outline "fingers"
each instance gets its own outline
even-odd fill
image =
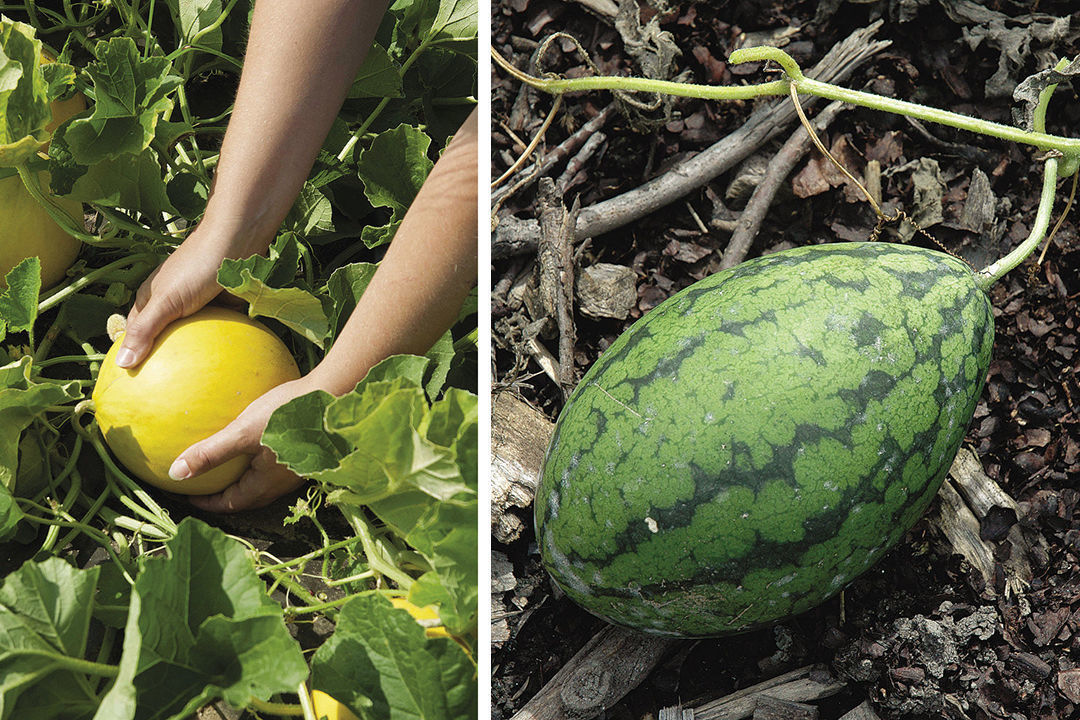
[[[256,456],[250,469],[236,482],[218,494],[188,497],[191,504],[203,510],[211,512],[230,513],[266,506],[281,496],[293,491],[303,483],[302,479],[275,461],[272,452],[264,448]]]
[[[143,303],[136,302],[136,307],[129,315],[123,341],[116,357],[116,364],[123,368],[132,368],[141,363],[152,347],[155,339],[167,324],[183,315],[183,305],[172,295],[165,295],[159,299],[154,298]]]
[[[236,457],[246,454],[252,454],[258,451],[258,435],[254,434],[254,442],[252,442],[252,433],[247,431],[246,424],[238,419],[217,433],[190,446],[177,457],[169,468],[168,474],[172,480],[181,481],[204,473]]]

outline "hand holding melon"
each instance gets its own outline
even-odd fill
[[[200,495],[218,493],[241,477],[253,459],[243,454],[209,471],[180,480],[170,479],[170,468],[183,451],[230,425],[254,400],[282,384],[300,378],[299,371],[287,347],[270,330],[240,312],[209,306],[190,316],[171,323],[157,338],[147,358],[136,369],[122,369],[114,362],[123,337],[117,338],[102,364],[93,395],[97,420],[108,446],[124,466],[142,481],[160,488],[188,495]]]

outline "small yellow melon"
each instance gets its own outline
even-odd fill
[[[135,369],[118,368],[114,360],[124,336],[117,337],[102,364],[92,396],[97,422],[110,449],[128,470],[149,485],[187,495],[214,494],[236,481],[250,465],[250,455],[239,456],[207,472],[184,481],[174,481],[167,476],[170,465],[186,448],[224,428],[258,397],[276,386],[301,376],[288,348],[265,326],[236,311],[209,306],[188,317],[174,321],[161,332],[147,358]]]

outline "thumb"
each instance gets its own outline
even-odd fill
[[[151,300],[140,311],[130,313],[121,346],[116,355],[116,364],[122,368],[133,368],[143,361],[152,348],[155,339],[168,324],[183,315],[181,304],[165,299],[155,301]]]
[[[228,461],[245,454],[252,454],[258,449],[249,447],[245,441],[246,434],[239,421],[234,421],[217,433],[188,447],[174,461],[167,472],[171,480],[180,481],[202,474]]]

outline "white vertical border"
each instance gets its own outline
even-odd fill
[[[491,110],[491,86],[490,53],[491,19],[495,0],[478,3],[478,80],[477,84],[479,116],[478,231],[478,393],[479,397],[478,478],[479,484],[478,541],[478,645],[476,654],[478,681],[478,717],[482,720],[489,720],[491,715],[491,664],[490,621],[491,609],[489,580],[491,576],[490,483],[491,421],[491,277],[490,180]]]

